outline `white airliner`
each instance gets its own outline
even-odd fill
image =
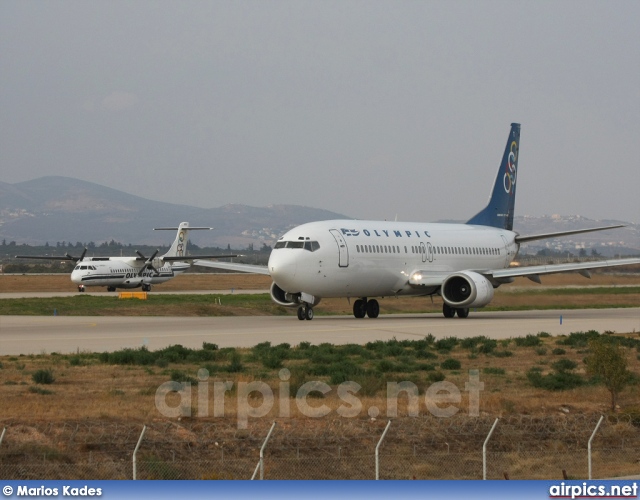
[[[237,255],[187,255],[188,232],[194,230],[208,230],[213,229],[208,227],[190,227],[188,222],[183,222],[176,228],[157,228],[153,230],[177,230],[176,237],[168,252],[161,256],[157,257],[158,249],[148,258],[136,250],[138,256],[124,257],[85,257],[87,251],[86,247],[80,257],[74,257],[68,254],[63,257],[41,256],[15,256],[19,258],[54,260],[71,260],[77,263],[71,274],[71,281],[77,284],[79,292],[84,292],[86,286],[106,286],[108,291],[114,291],[118,288],[130,289],[141,287],[143,291],[150,291],[152,285],[163,283],[185,272],[190,267],[189,260],[234,257]]]
[[[640,264],[640,258],[618,260],[524,267],[510,267],[522,242],[622,227],[621,225],[536,235],[522,236],[512,230],[514,213],[520,131],[520,125],[515,123],[511,125],[507,143],[488,205],[465,224],[421,223],[355,220],[332,220],[303,224],[289,231],[278,240],[270,256],[267,267],[206,261],[194,261],[198,265],[271,275],[273,280],[270,293],[274,302],[284,306],[297,307],[299,320],[313,319],[313,308],[323,298],[345,297],[354,300],[353,313],[356,318],[377,317],[380,310],[378,301],[373,297],[441,295],[443,302],[443,316],[467,318],[470,308],[484,307],[492,300],[495,288],[522,275],[540,283],[540,275],[573,271],[589,277],[589,269],[635,264]]]

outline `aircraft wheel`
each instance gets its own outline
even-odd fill
[[[443,303],[443,314],[445,318],[452,318],[455,316],[456,310],[445,303],[444,305]]]
[[[117,289],[113,286],[107,286],[107,291],[109,292],[113,292]]]
[[[359,299],[354,302],[353,309],[353,313],[355,318],[364,318],[366,314],[367,310],[367,306],[365,301],[361,299]]]
[[[306,319],[305,315],[305,311],[303,307],[299,307],[297,310],[297,316],[299,320],[304,320]]]
[[[81,285],[79,286],[78,287],[78,292],[82,293],[85,292],[85,287]]]
[[[460,318],[467,318],[469,315],[469,308],[459,308],[457,309],[456,310],[457,316]]]
[[[377,318],[379,315],[380,308],[377,300],[373,299],[368,301],[366,306],[367,316],[370,318]]]
[[[306,306],[304,310],[304,313],[306,320],[312,320],[314,317],[314,313],[312,308],[308,306]]]
[[[143,284],[142,287],[142,291],[147,292],[151,291],[151,286],[147,284]]]

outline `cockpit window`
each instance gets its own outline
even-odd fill
[[[297,249],[302,249],[313,252],[319,249],[321,247],[317,241],[311,241],[307,240],[305,241],[279,241],[275,244],[274,249],[286,248]]]
[[[316,241],[306,241],[305,244],[304,249],[312,252],[318,250],[320,247],[318,242]]]

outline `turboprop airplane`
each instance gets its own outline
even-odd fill
[[[520,141],[520,125],[513,122],[488,205],[465,224],[421,223],[357,220],[332,220],[303,224],[287,232],[276,242],[266,267],[229,263],[194,261],[198,265],[271,275],[273,281],[270,291],[273,301],[284,306],[297,307],[299,320],[313,320],[313,308],[324,298],[346,297],[353,300],[353,313],[356,318],[377,318],[381,309],[375,297],[404,296],[442,296],[444,317],[467,318],[470,309],[486,306],[492,300],[495,288],[514,281],[515,277],[525,276],[539,284],[541,275],[573,271],[588,277],[591,269],[640,263],[638,258],[605,261],[522,267],[510,267],[523,242],[623,227],[619,225],[535,235],[521,235],[513,230],[513,224]]]
[[[87,251],[86,247],[79,258],[67,254],[63,257],[43,256],[16,256],[16,258],[54,260],[69,260],[77,263],[71,274],[71,281],[77,284],[79,292],[84,292],[86,286],[106,286],[108,291],[114,291],[118,288],[128,289],[141,287],[143,291],[150,291],[152,285],[163,283],[185,272],[190,266],[189,261],[214,258],[236,257],[238,255],[187,255],[188,232],[195,230],[211,230],[211,227],[190,227],[188,222],[183,222],[177,227],[157,228],[153,230],[177,230],[176,238],[167,253],[157,258],[158,249],[148,258],[136,250],[138,257],[85,257]]]

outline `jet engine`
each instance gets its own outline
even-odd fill
[[[297,307],[300,303],[300,294],[292,294],[288,293],[283,290],[274,282],[273,282],[270,289],[270,294],[272,299],[276,304],[281,305],[287,307]]]
[[[475,272],[467,271],[461,271],[453,274],[447,277],[444,281],[441,288],[441,295],[445,303],[453,308],[459,308],[482,307],[488,304],[492,299],[494,295],[494,290],[492,284],[483,276]]]

